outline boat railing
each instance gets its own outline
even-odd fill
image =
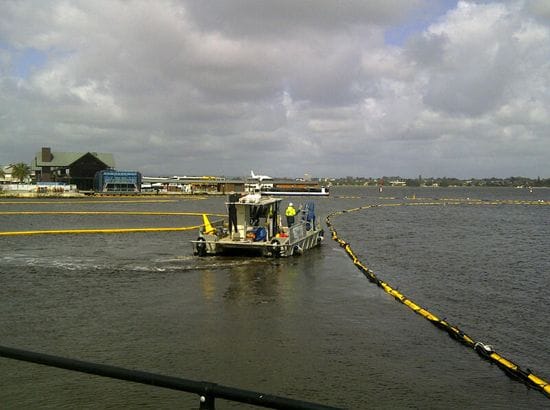
[[[265,408],[282,409],[338,409],[335,407],[327,406],[315,403],[291,399],[283,397],[229,387],[209,382],[191,380],[141,371],[61,357],[3,346],[0,346],[0,357],[8,358],[38,364],[100,376],[175,390],[199,395],[199,408],[207,410],[215,409],[215,399],[218,398],[230,401],[249,404]]]

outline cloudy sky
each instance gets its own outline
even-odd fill
[[[43,145],[55,151],[93,151],[114,153],[118,169],[138,169],[146,175],[247,175],[250,171],[277,176],[300,176],[307,172],[315,176],[406,176],[505,177],[509,176],[550,177],[550,0],[472,1],[404,0],[320,0],[118,1],[112,0],[16,1],[2,0],[0,7],[0,164],[30,161]]]

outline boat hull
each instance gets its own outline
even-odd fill
[[[259,242],[248,240],[233,239],[229,237],[219,238],[214,235],[205,235],[194,241],[192,241],[194,254],[200,256],[230,254],[254,254],[267,257],[286,257],[298,255],[321,244],[323,240],[324,233],[322,229],[314,229],[306,230],[306,224],[299,224],[290,228],[290,235],[285,237],[275,237],[269,241]],[[298,231],[304,231],[304,234],[300,235],[294,234]]]

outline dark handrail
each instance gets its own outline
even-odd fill
[[[118,367],[56,356],[13,348],[0,345],[0,357],[9,358],[54,367],[123,380],[196,394],[200,396],[200,409],[215,409],[214,399],[217,398],[269,408],[278,409],[322,409],[329,410],[338,408],[298,400],[229,387],[213,383],[201,381],[196,381]]]

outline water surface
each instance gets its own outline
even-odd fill
[[[195,258],[188,242],[197,235],[193,232],[1,237],[0,274],[1,344],[36,351],[221,384],[349,408],[542,408],[550,403],[542,394],[508,378],[503,372],[451,338],[367,281],[339,246],[327,236],[323,246],[297,258],[277,259],[219,257]],[[333,217],[332,222],[342,237],[377,275],[417,302],[477,339],[490,344],[501,354],[549,381],[550,363],[548,308],[550,227],[548,206],[514,205],[413,206],[383,207]],[[8,360],[0,358],[0,401],[8,408],[198,408],[197,398],[191,395]],[[371,188],[334,188],[331,197],[316,200],[321,219],[331,211],[370,204],[404,203],[411,197],[441,200],[445,198],[550,200],[550,190],[482,189],[427,189],[387,188],[382,194]],[[1,231],[13,230],[192,225],[200,223],[200,217],[45,215],[21,216],[0,214]],[[223,197],[200,200],[178,200],[163,202],[0,201],[0,211],[60,210],[195,211],[224,212]],[[219,399],[217,408],[243,408]]]

